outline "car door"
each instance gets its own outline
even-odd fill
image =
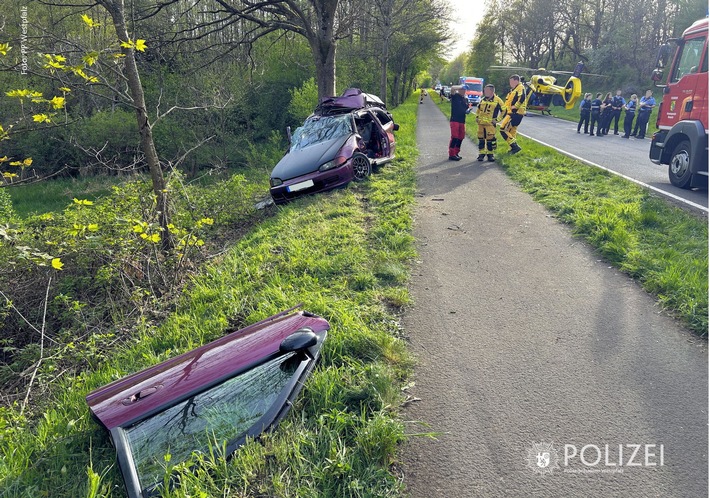
[[[219,452],[224,446],[227,458],[250,437],[255,437],[276,425],[285,415],[317,360],[329,326],[326,320],[306,312],[294,312],[293,308],[147,369],[136,373],[91,392],[86,399],[94,417],[110,432],[129,498],[145,498],[156,494],[165,480],[166,461],[173,465],[189,461],[194,453]]]
[[[383,110],[378,108],[373,110],[373,113],[379,126],[383,133],[383,135],[387,137],[386,141],[383,145],[384,155],[389,158],[393,158],[395,154],[396,142],[394,134],[395,128],[395,124],[391,116]]]

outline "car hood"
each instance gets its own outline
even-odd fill
[[[335,158],[338,152],[346,142],[353,135],[346,135],[308,146],[308,147],[287,153],[274,168],[271,174],[271,178],[278,178],[284,181],[316,171],[322,164]]]

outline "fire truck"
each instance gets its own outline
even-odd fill
[[[662,70],[668,60],[672,60],[665,84],[655,84],[663,89],[663,99],[658,111],[657,128],[660,130],[653,134],[649,156],[653,163],[668,165],[670,182],[675,186],[686,189],[707,184],[708,173],[708,18],[697,21],[685,30],[681,38],[668,40],[666,44],[660,48],[657,67],[653,74],[653,81],[660,82],[663,78]]]
[[[465,90],[466,98],[468,102],[474,105],[478,105],[479,104],[483,94],[483,88],[484,78],[461,76],[459,79],[459,84],[463,86]]]

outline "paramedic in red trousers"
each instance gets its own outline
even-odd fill
[[[459,154],[462,142],[465,136],[465,122],[466,116],[470,111],[469,105],[465,96],[465,89],[461,86],[456,86],[451,88],[451,115],[450,120],[451,138],[449,146],[449,160],[458,161],[462,159]]]

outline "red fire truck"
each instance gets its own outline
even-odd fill
[[[654,81],[660,81],[662,77],[662,68],[668,59],[672,60],[665,85],[656,85],[663,88],[663,98],[658,113],[657,126],[660,130],[653,134],[649,157],[655,163],[669,165],[669,179],[673,185],[685,189],[706,184],[708,173],[708,18],[697,21],[685,30],[681,38],[669,40],[660,50],[658,67],[654,72]]]

